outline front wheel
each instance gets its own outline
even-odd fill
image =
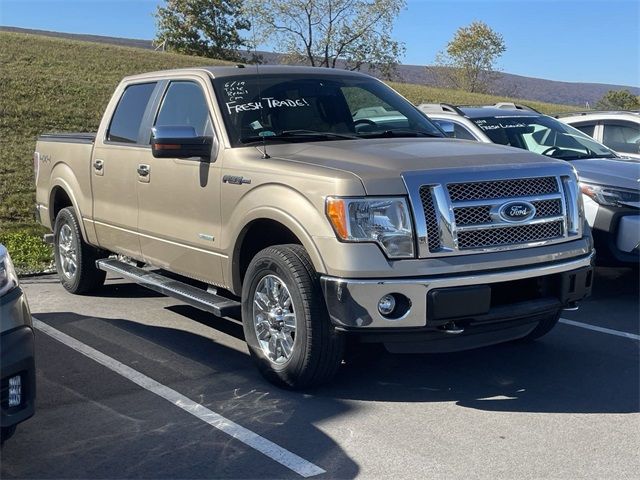
[[[242,292],[242,317],[245,336],[250,353],[264,377],[280,386],[297,389],[315,386],[328,381],[334,376],[341,362],[344,346],[344,339],[331,325],[317,275],[307,253],[301,245],[290,244],[266,248],[255,256],[247,269]]]
[[[54,253],[57,273],[65,289],[72,293],[79,294],[86,293],[103,285],[107,273],[98,269],[95,264],[96,260],[105,256],[104,252],[88,244],[83,240],[78,220],[72,207],[68,207],[61,210],[56,217],[54,229]]]

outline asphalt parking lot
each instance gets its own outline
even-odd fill
[[[508,344],[467,352],[436,355],[394,355],[381,351],[344,366],[334,384],[305,394],[280,390],[265,382],[256,371],[243,344],[241,324],[233,319],[220,319],[118,279],[110,279],[99,295],[81,297],[67,294],[53,275],[23,280],[37,329],[37,411],[2,448],[1,478],[315,478],[640,478],[640,428],[639,287],[637,274],[627,270],[598,269],[594,297],[563,317],[567,320],[541,340],[530,345]]]

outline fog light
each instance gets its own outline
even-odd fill
[[[8,406],[11,407],[19,406],[21,403],[21,376],[17,375],[9,379],[9,385]]]
[[[380,299],[378,303],[378,309],[381,314],[385,316],[390,315],[394,310],[396,306],[396,301],[393,295],[387,294]]]

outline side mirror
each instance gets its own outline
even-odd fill
[[[193,158],[210,160],[211,156],[213,144],[213,137],[207,136],[198,136],[192,126],[158,126],[152,128],[152,132],[151,145],[152,153],[155,158]]]

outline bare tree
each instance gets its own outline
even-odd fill
[[[248,0],[246,4],[248,15],[261,38],[273,41],[277,49],[286,54],[289,63],[304,63],[314,66],[334,68],[341,67],[357,71],[364,66],[381,71],[383,75],[391,75],[400,58],[404,53],[404,44],[392,39],[393,24],[400,11],[405,5],[405,0]]]

